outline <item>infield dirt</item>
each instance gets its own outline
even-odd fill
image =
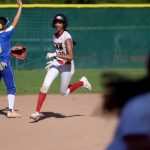
[[[99,94],[76,94],[74,95],[65,96],[57,95],[48,95],[44,104],[41,111],[44,114],[38,122],[34,122],[29,119],[29,115],[34,111],[36,105],[37,99],[37,95],[16,96],[16,102],[15,107],[16,111],[22,115],[22,118],[10,119],[6,118],[6,111],[7,103],[6,96],[0,96],[0,130],[1,134],[0,139],[0,149],[3,150],[66,150],[104,150],[111,140],[117,121],[115,117],[108,118],[105,116],[99,115],[99,110],[102,100],[102,96]]]

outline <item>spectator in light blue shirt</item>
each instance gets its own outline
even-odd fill
[[[107,148],[107,150],[150,150],[150,56],[148,59],[148,71],[147,75],[142,78],[138,79],[129,79],[113,73],[105,73],[104,76],[104,87],[106,88],[106,92],[104,96],[103,111],[105,113],[118,115],[119,119],[119,120],[113,140]]]

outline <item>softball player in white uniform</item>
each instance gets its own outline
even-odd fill
[[[66,30],[68,23],[66,16],[65,16],[62,14],[57,14],[54,18],[52,25],[56,30],[57,31],[53,36],[54,45],[56,49],[56,52],[52,53],[47,53],[47,54],[46,58],[49,59],[53,58],[53,60],[48,62],[46,67],[47,71],[47,73],[40,91],[36,108],[36,110],[32,115],[31,113],[30,118],[36,120],[41,116],[40,111],[42,105],[46,97],[47,91],[48,93],[49,88],[56,77],[60,74],[61,76],[61,81],[60,90],[61,94],[66,95],[67,95],[75,90],[80,87],[83,87],[89,90],[91,90],[91,85],[85,76],[82,77],[78,82],[71,85],[69,85],[72,77],[74,73],[74,69],[73,52],[73,43],[71,35]]]

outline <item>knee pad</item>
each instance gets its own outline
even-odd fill
[[[45,93],[47,93],[49,88],[45,86],[43,86],[40,88],[40,92],[47,94]]]

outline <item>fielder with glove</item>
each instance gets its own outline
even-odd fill
[[[44,80],[43,84],[41,87],[35,112],[34,113],[30,115],[30,118],[35,120],[36,122],[40,116],[41,116],[40,111],[43,103],[46,98],[47,93],[49,89],[49,88],[56,77],[60,74],[61,78],[61,80],[60,91],[62,95],[67,95],[75,90],[80,87],[83,87],[89,90],[91,90],[91,85],[87,79],[86,77],[82,77],[78,82],[71,85],[70,84],[71,79],[74,73],[74,69],[73,52],[73,43],[72,38],[68,31],[66,29],[68,25],[67,17],[62,14],[59,14],[54,17],[54,19],[52,25],[56,30],[56,32],[53,37],[55,49],[56,49],[56,52],[52,53],[47,53],[46,58],[50,60],[45,68],[46,70],[47,68],[47,73]]]
[[[11,49],[10,44],[10,39],[12,36],[14,32],[14,28],[15,28],[20,18],[22,9],[22,4],[21,0],[17,0],[18,6],[18,10],[14,19],[12,23],[13,24],[10,24],[9,19],[5,17],[0,17],[0,80],[2,77],[4,81],[6,86],[7,90],[8,107],[9,109],[7,113],[7,117],[10,118],[15,118],[20,117],[22,116],[14,111],[14,107],[16,91],[16,86],[14,78],[14,76],[10,62]]]

